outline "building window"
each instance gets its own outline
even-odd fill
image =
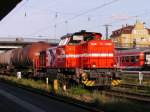
[[[124,43],[129,43],[129,39],[126,37],[124,37]]]
[[[143,37],[141,37],[141,41],[145,41],[147,40]]]

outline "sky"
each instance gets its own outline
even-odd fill
[[[139,21],[145,22],[145,26],[150,29],[150,10],[149,3],[150,5],[150,0],[24,0],[19,4],[18,4],[16,8],[9,13],[1,22],[0,20],[0,37],[7,37],[11,38],[15,37],[30,38],[39,38],[58,39],[62,36],[68,33],[78,32],[76,31],[84,30],[92,32],[98,32],[102,33],[102,34],[105,39],[105,29],[104,25],[108,24],[109,25],[109,36],[112,32],[112,31],[122,27],[122,25],[127,25],[125,24],[131,25],[135,24],[136,20],[141,20]]]

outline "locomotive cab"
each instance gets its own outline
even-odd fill
[[[59,80],[66,80],[65,84],[68,80],[72,80],[78,83],[80,83],[86,86],[110,86],[111,84],[112,73],[114,69],[115,60],[114,57],[114,45],[111,40],[101,40],[101,36],[103,36],[99,33],[93,32],[80,31],[82,32],[77,32],[72,34],[68,34],[62,37],[60,42],[58,46],[56,47],[51,47],[47,49],[46,54],[47,57],[46,66],[48,74],[50,74],[49,76],[55,75]]]
[[[68,34],[62,37],[61,38],[61,42],[60,40],[59,46],[66,45],[78,45],[88,41],[93,40],[95,39],[100,40],[102,36],[100,33],[95,33],[87,32],[84,30],[80,31],[82,32],[77,32],[73,34]]]

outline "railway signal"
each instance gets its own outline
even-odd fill
[[[142,72],[139,72],[139,84],[142,85],[143,80],[143,76]]]
[[[21,79],[21,72],[19,72],[21,71],[17,72],[17,79]]]

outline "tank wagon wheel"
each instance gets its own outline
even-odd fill
[[[59,84],[62,89],[67,89],[65,88],[69,87],[69,83],[68,79],[65,74],[61,73],[57,73],[57,79],[59,82]]]

